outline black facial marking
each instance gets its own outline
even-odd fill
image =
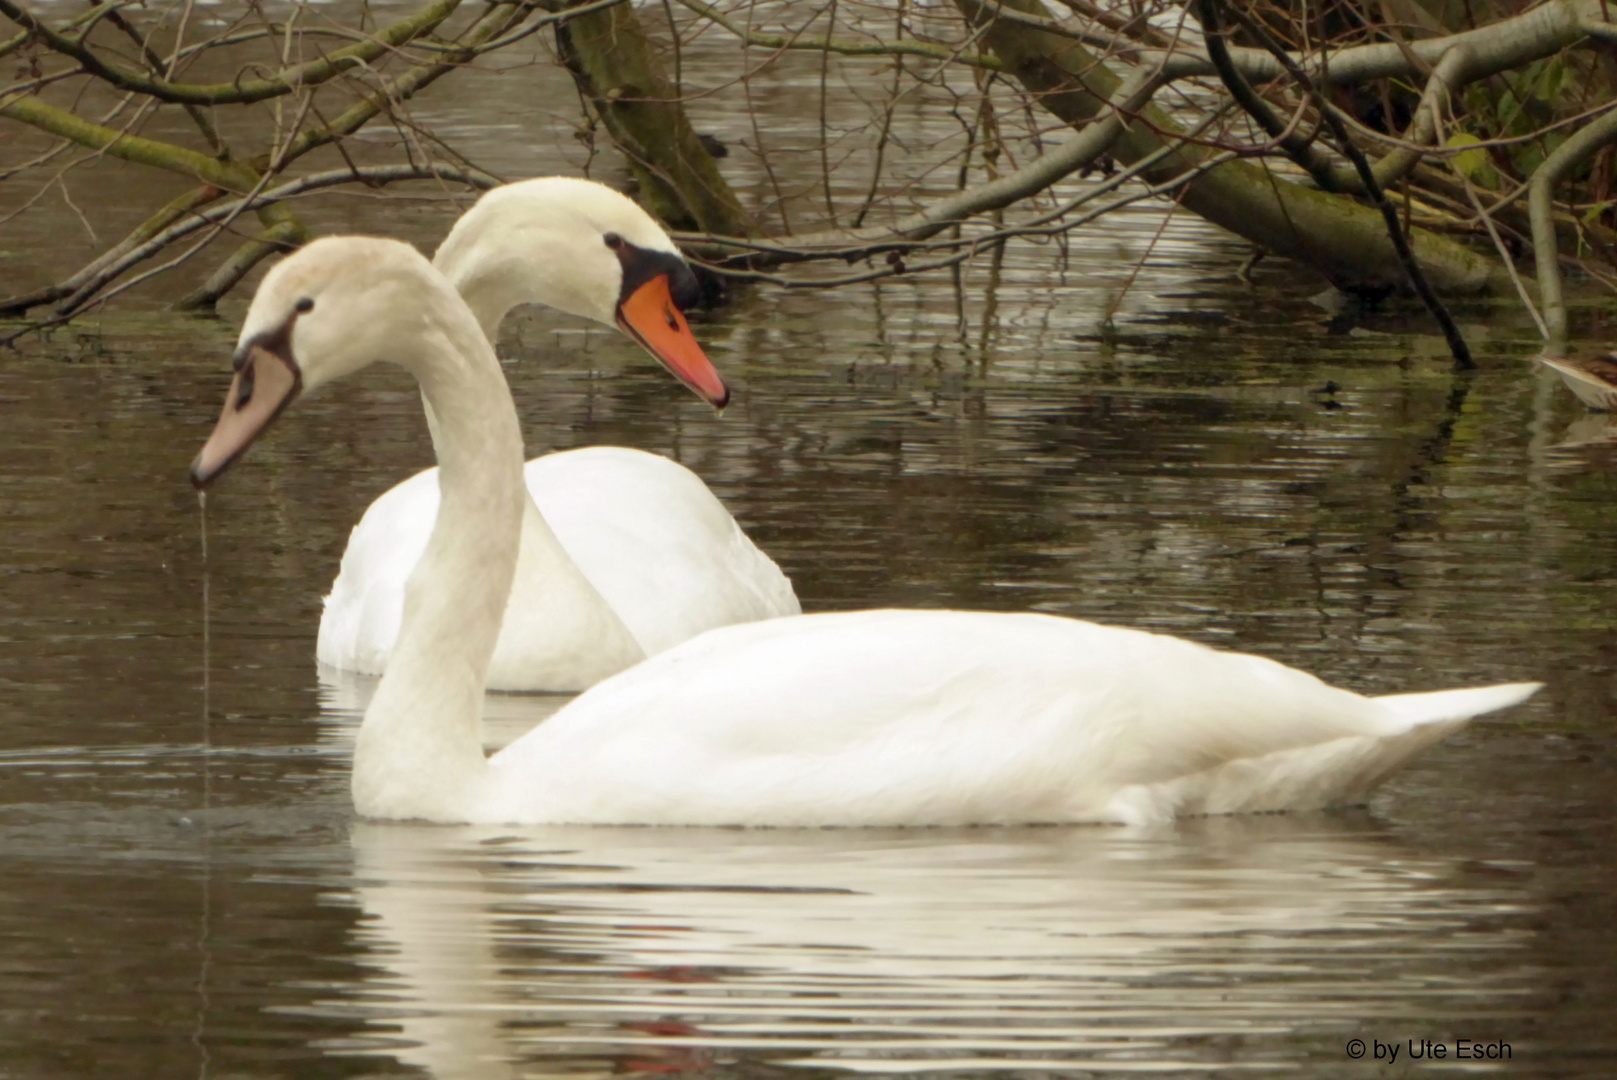
[[[678,255],[672,252],[639,248],[618,236],[618,246],[614,249],[622,265],[623,279],[619,302],[623,303],[642,285],[658,276],[667,275],[674,306],[682,312],[694,307],[700,299],[700,290],[696,277],[687,263]],[[606,234],[611,238],[617,234]]]
[[[304,298],[295,305],[294,310],[280,326],[262,331],[239,346],[233,359],[233,371],[242,371],[254,347],[263,349],[281,358],[295,372],[300,370],[291,352],[291,341],[293,329],[299,314],[312,309],[314,301],[309,298]],[[251,391],[249,386],[246,392],[250,397]],[[245,404],[246,398],[241,403]]]

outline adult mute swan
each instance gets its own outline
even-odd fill
[[[489,672],[490,690],[579,690],[712,627],[800,613],[790,581],[744,533],[699,477],[668,458],[624,447],[591,447],[537,457],[527,464],[523,535],[511,599]],[[490,191],[458,221],[435,255],[435,264],[460,291],[492,343],[510,308],[536,302],[623,328],[703,399],[722,407],[729,394],[679,312],[695,297],[696,280],[666,234],[632,199],[582,178],[551,177],[515,183]],[[399,631],[406,580],[427,546],[439,499],[438,469],[420,472],[377,498],[354,528],[320,620],[316,658],[334,668],[373,674],[383,671]]]
[[[426,551],[409,579],[400,638],[362,723],[353,755],[354,805],[363,816],[443,822],[836,826],[1157,821],[1188,813],[1314,808],[1358,797],[1419,751],[1476,715],[1523,701],[1538,683],[1365,698],[1259,657],[1222,652],[1174,638],[1046,615],[888,610],[789,617],[714,629],[602,682],[490,759],[482,752],[480,711],[485,678],[518,559],[526,501],[518,420],[498,362],[473,316],[446,280],[409,246],[380,239],[326,238],[309,245],[269,272],[246,315],[224,412],[190,471],[198,487],[212,482],[295,397],[385,357],[414,374],[436,419],[443,502]]]

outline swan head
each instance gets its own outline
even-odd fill
[[[275,266],[261,282],[243,324],[233,362],[235,374],[217,426],[189,470],[193,484],[202,489],[223,473],[298,396],[384,358],[406,363],[411,345],[431,323],[441,327],[461,322],[478,348],[487,348],[459,297],[419,252],[405,243],[373,237],[325,237],[308,244]]]
[[[631,199],[597,182],[571,177],[548,177],[512,183],[490,190],[457,222],[434,256],[434,264],[463,295],[492,342],[505,315],[518,304],[538,303],[618,328],[630,336],[698,396],[721,409],[728,400],[728,390],[692,333],[683,313],[698,300],[699,290],[695,275],[665,231]]]

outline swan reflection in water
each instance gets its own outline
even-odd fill
[[[1569,423],[1557,442],[1548,448],[1552,453],[1556,451],[1574,451],[1587,448],[1608,447],[1617,441],[1617,418],[1606,412],[1581,416]]]
[[[1529,981],[1526,876],[1472,873],[1456,860],[1411,851],[1364,812],[1207,818],[1149,830],[1113,827],[799,830],[457,826],[355,822],[356,944],[370,973],[329,1008],[366,1017],[365,1036],[332,1052],[388,1055],[441,1079],[615,1072],[780,1071],[787,1066],[871,1072],[1091,1069],[1163,1072],[1292,1067],[1305,1060],[1337,1062],[1354,1033],[1420,1034],[1519,1012]],[[513,737],[566,699],[490,697],[494,746]],[[326,687],[329,741],[351,741],[367,686],[350,678]]]

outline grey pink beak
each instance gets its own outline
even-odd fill
[[[222,412],[213,432],[191,466],[190,475],[193,485],[199,489],[205,488],[232,464],[297,395],[301,388],[301,373],[293,359],[263,345],[254,343],[247,346],[238,356],[235,374]]]

